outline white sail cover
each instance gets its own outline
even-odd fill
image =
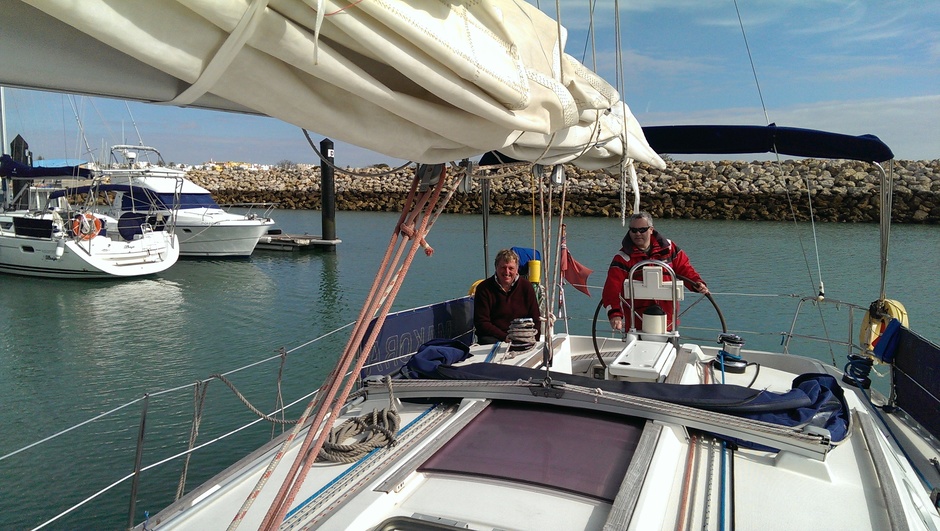
[[[562,51],[565,35],[551,18],[523,1],[362,0],[349,2],[285,0],[0,0],[5,23],[0,36],[6,66],[0,74],[0,84],[267,115],[327,136],[397,158],[430,163],[458,160],[496,149],[513,158],[547,164],[570,162],[588,169],[622,167],[634,160],[664,168],[663,160],[650,149],[639,125],[614,88]]]

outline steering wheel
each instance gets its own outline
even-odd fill
[[[607,366],[602,357],[599,348],[597,340],[597,324],[598,316],[602,307],[602,300],[598,302],[593,317],[591,334],[593,347],[597,358],[606,370]],[[709,301],[717,314],[721,324],[722,333],[727,333],[727,328],[725,319],[721,310],[710,292],[704,295]],[[691,283],[692,281],[687,278],[680,275],[676,275],[677,279]],[[624,326],[626,326],[626,320],[624,320]]]

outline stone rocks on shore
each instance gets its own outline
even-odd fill
[[[819,221],[856,222],[878,222],[880,174],[876,168],[863,162],[806,159],[797,161],[731,161],[669,162],[667,169],[661,172],[639,164],[637,169],[642,208],[659,218],[746,220],[792,220],[791,201],[799,219],[808,219],[807,186],[810,192],[814,217]],[[320,209],[320,168],[315,166],[263,171],[239,170],[228,168],[218,171],[193,170],[188,175],[190,179],[210,190],[219,203],[274,202],[284,209]],[[893,200],[893,221],[904,223],[940,223],[940,159],[928,161],[894,161],[895,190]],[[384,170],[375,168],[350,170],[366,176],[351,176],[337,171],[334,176],[337,210],[399,211],[410,186],[413,166],[390,175],[377,176]],[[567,166],[568,183],[566,215],[619,217],[621,210],[620,177]],[[529,173],[491,180],[491,213],[529,215],[532,210],[533,184]],[[476,213],[481,211],[480,182],[475,178],[470,194],[455,193],[448,206],[447,212]],[[632,205],[633,197],[628,183],[628,205]]]

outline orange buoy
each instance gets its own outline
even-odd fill
[[[101,220],[88,211],[84,213],[76,215],[72,222],[72,233],[79,239],[85,241],[90,240],[99,234],[102,226]]]

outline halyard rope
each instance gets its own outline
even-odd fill
[[[446,173],[443,169],[435,186],[419,193],[420,175],[416,172],[398,224],[392,236],[378,274],[358,320],[356,328],[334,373],[329,380],[323,400],[317,400],[320,406],[312,426],[319,426],[328,415],[336,419],[356,379],[349,377],[345,383],[341,380],[355,360],[356,368],[351,372],[357,375],[364,364],[415,255],[429,229],[429,219],[447,182]],[[312,462],[307,455],[317,455],[329,431],[323,430],[313,441],[316,430],[310,429],[299,454],[269,509],[262,524],[261,529],[273,530],[279,526],[293,501]],[[375,316],[375,324],[369,337],[363,343],[370,316]],[[414,227],[413,231],[405,232],[403,227]],[[406,257],[401,259],[407,245],[409,249]],[[394,253],[396,259],[389,261]],[[361,352],[357,359],[356,352]]]
[[[398,224],[394,231],[377,275],[342,356],[321,391],[308,405],[299,422],[287,438],[230,524],[229,530],[237,527],[285,454],[311,415],[316,413],[299,453],[267,512],[261,526],[262,529],[275,529],[280,525],[313,461],[308,456],[318,454],[330,430],[317,430],[327,416],[337,417],[376,338],[413,258],[428,232],[431,218],[445,188],[450,183],[445,171],[441,171],[440,178],[429,189],[418,192],[420,178],[416,172]],[[369,337],[364,336],[373,316],[376,323]],[[406,257],[401,259],[406,245],[409,249]],[[449,198],[456,186],[454,184],[446,197]],[[438,214],[446,203],[446,198],[439,207]]]

